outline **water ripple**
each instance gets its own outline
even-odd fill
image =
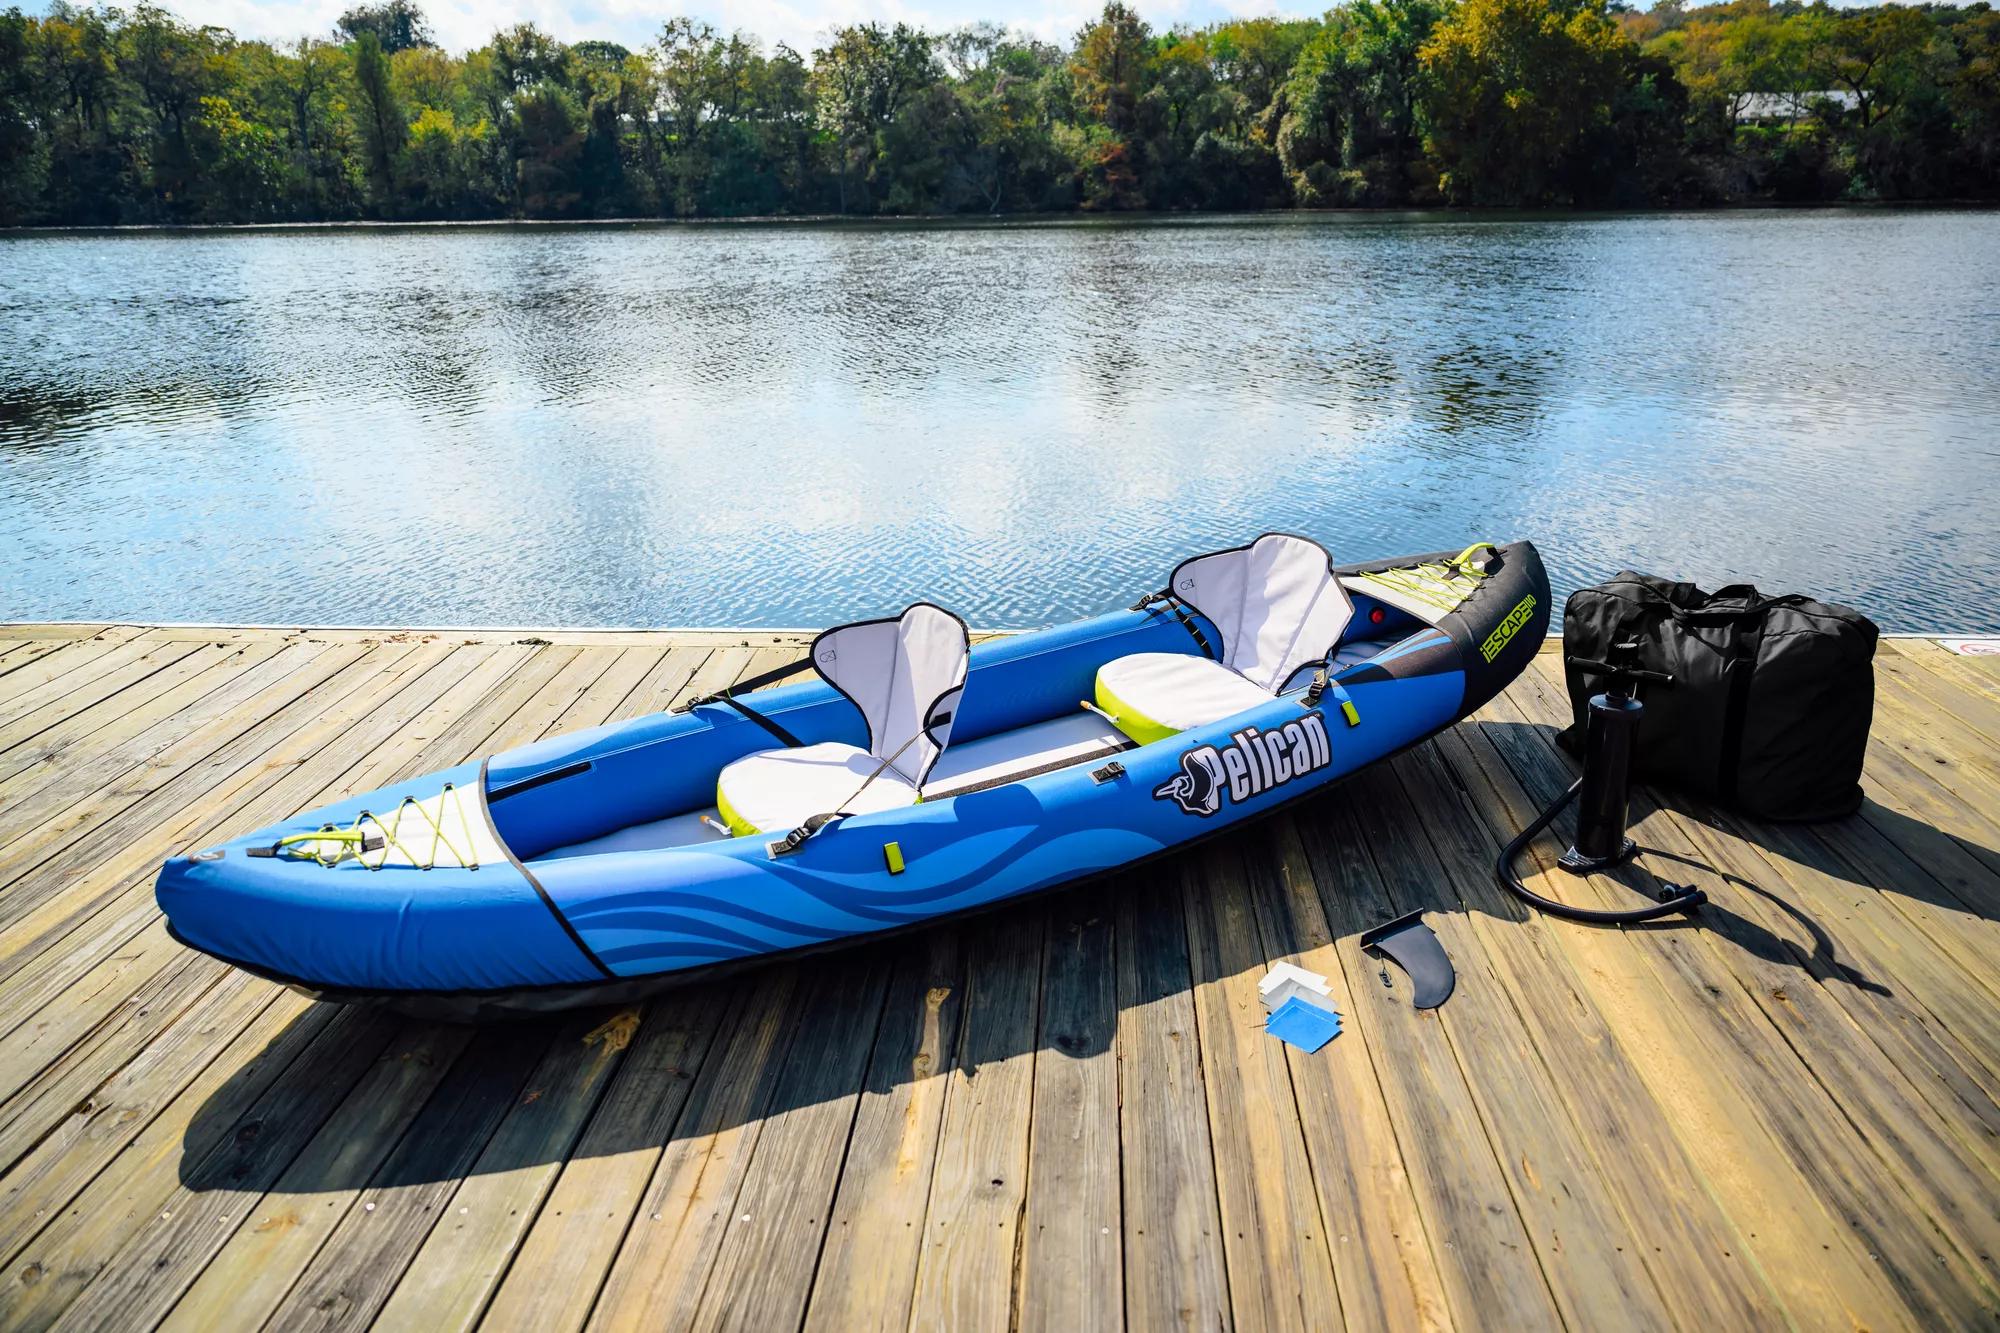
[[[963,226],[397,230],[0,238],[0,588],[0,617],[448,624],[819,624],[932,596],[983,625],[1044,624],[1128,602],[1186,552],[1277,527],[1311,532],[1353,558],[1524,534],[1542,542],[1561,591],[1629,565],[1717,583],[1747,579],[1856,601],[1892,628],[1991,630],[2000,508],[2000,214],[1835,211],[1573,219],[1355,216]]]

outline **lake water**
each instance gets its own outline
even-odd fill
[[[771,225],[11,236],[0,244],[0,618],[430,625],[820,625],[931,598],[993,628],[1047,623],[1130,603],[1182,556],[1278,528],[1312,534],[1346,560],[1531,536],[1548,556],[1559,594],[1625,567],[1848,600],[1893,629],[2000,630],[2000,212],[1825,211],[1570,218],[1351,215],[956,226]]]

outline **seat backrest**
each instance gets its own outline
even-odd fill
[[[869,730],[868,752],[919,787],[947,743],[969,667],[969,639],[966,625],[957,616],[934,605],[920,602],[909,606],[899,617],[861,622],[827,630],[816,638],[809,654],[817,672],[858,707]]]
[[[1221,662],[1262,688],[1277,692],[1303,664],[1328,656],[1337,644],[1354,610],[1332,567],[1328,553],[1314,541],[1286,534],[1266,534],[1247,546],[1191,558],[1175,568],[1168,585],[1175,596],[1205,616],[1221,634]]]

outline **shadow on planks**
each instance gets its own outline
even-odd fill
[[[685,1135],[711,1135],[854,1095],[856,1088],[879,1095],[952,1066],[973,1077],[982,1064],[1019,1057],[1083,1059],[1112,1048],[1120,1011],[1144,1007],[1192,989],[1180,922],[1182,892],[1249,897],[1277,892],[1268,821],[1228,831],[1197,852],[902,937],[680,987],[627,1011],[602,1009],[475,1030],[416,1024],[372,1008],[347,1013],[319,1042],[403,1049],[403,1061],[445,1065],[423,1120],[441,1131],[405,1139],[390,1152],[325,1153],[296,1159],[267,1149],[268,1131],[330,1096],[319,1062],[287,1030],[269,1044],[296,1064],[248,1108],[238,1084],[270,1081],[260,1058],[214,1093],[189,1126],[180,1179],[195,1191],[284,1189],[289,1193],[391,1187],[666,1147]],[[1645,848],[1644,859],[1609,876],[1633,894],[1655,894],[1660,876],[1702,883],[1718,876],[1784,911],[1813,941],[1810,964],[1762,926],[1712,901],[1694,922],[1664,920],[1640,928],[1650,933],[1705,928],[1771,964],[1824,970],[1879,996],[1892,991],[1844,961],[1832,933],[1782,894],[1669,848]],[[617,1100],[622,1085],[644,1085],[653,1101],[608,1114],[579,1113],[573,1136],[494,1138],[481,1153],[470,1125],[490,1126],[525,1097],[560,1096],[572,1084],[594,1099]],[[1834,858],[1816,839],[1694,807],[1680,810],[1870,892],[1932,893],[1938,907],[1963,910],[1929,881],[1872,883],[1857,877],[1867,857]],[[1301,830],[1323,898],[1348,892],[1339,858],[1326,845],[1329,810],[1338,805],[1394,809],[1380,769],[1358,775],[1283,815]],[[1117,978],[1115,1005],[1065,1005],[1044,995],[1045,945],[1071,953],[1103,990]],[[1953,847],[1988,864],[2000,864],[1989,849],[1972,847],[1871,801],[1859,820],[1892,826],[1897,845]],[[1504,898],[1469,908],[1445,881],[1406,884],[1399,909],[1522,912]],[[1530,722],[1488,723],[1499,748],[1546,745],[1555,729]],[[1013,1021],[967,1023],[967,1007],[1017,1010]],[[590,1078],[589,1066],[622,1056],[626,1068],[610,1079]],[[1455,1004],[1492,1003],[1473,986]],[[1167,932],[1145,929],[1151,913],[1173,923]],[[293,1025],[328,1026],[317,1008]],[[1652,807],[1636,795],[1634,824]],[[1248,903],[1220,902],[1217,910],[1253,910]],[[352,1083],[367,1077],[368,1065],[354,1065]],[[695,1078],[716,1065],[728,1076]]]

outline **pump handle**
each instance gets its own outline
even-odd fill
[[[1565,659],[1568,665],[1596,674],[1636,681],[1649,682],[1671,686],[1675,678],[1670,674],[1592,659],[1570,656]]]

